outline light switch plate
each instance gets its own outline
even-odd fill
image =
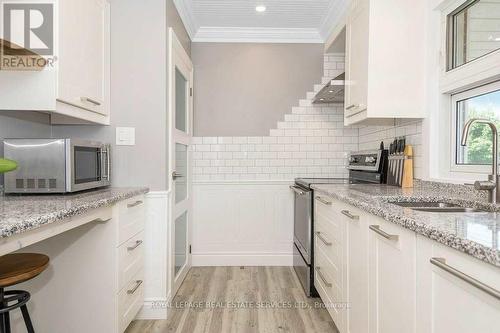
[[[126,145],[131,146],[135,145],[135,128],[133,127],[117,127],[116,130],[116,145]]]

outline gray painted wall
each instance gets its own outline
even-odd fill
[[[183,46],[186,51],[190,56],[191,53],[191,41],[189,36],[182,21],[174,4],[172,0],[167,0],[167,26],[172,27],[177,37]]]
[[[313,84],[320,83],[323,69],[323,44],[215,43],[192,43],[191,54],[194,66],[194,136],[267,136],[270,129],[276,127],[276,123],[294,106],[298,106],[298,100],[305,97],[305,93],[312,90]]]

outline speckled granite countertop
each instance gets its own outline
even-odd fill
[[[475,191],[469,186],[445,184],[430,182],[417,182],[413,189],[402,189],[398,187],[382,185],[343,184],[335,185],[312,185],[316,191],[327,195],[406,228],[491,264],[500,267],[500,205],[488,204],[483,192]],[[431,202],[440,201],[487,210],[487,212],[473,213],[437,213],[417,211],[392,204],[391,202],[408,202],[410,201],[427,201]]]
[[[111,205],[119,201],[127,199],[137,195],[146,193],[150,190],[146,188],[107,188],[103,189],[62,195],[16,195],[0,196],[0,238],[4,238],[34,229],[47,224],[55,222],[74,216],[83,214],[90,210]]]

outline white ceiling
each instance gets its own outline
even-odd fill
[[[349,0],[173,0],[193,42],[295,42],[318,43],[324,42],[335,25],[343,15]],[[260,14],[254,9],[258,5],[265,5],[267,10]]]

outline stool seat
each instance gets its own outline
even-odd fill
[[[0,257],[0,288],[4,288],[10,286],[24,282],[35,277],[45,270],[49,263],[49,257],[43,254],[31,253],[12,253]]]

